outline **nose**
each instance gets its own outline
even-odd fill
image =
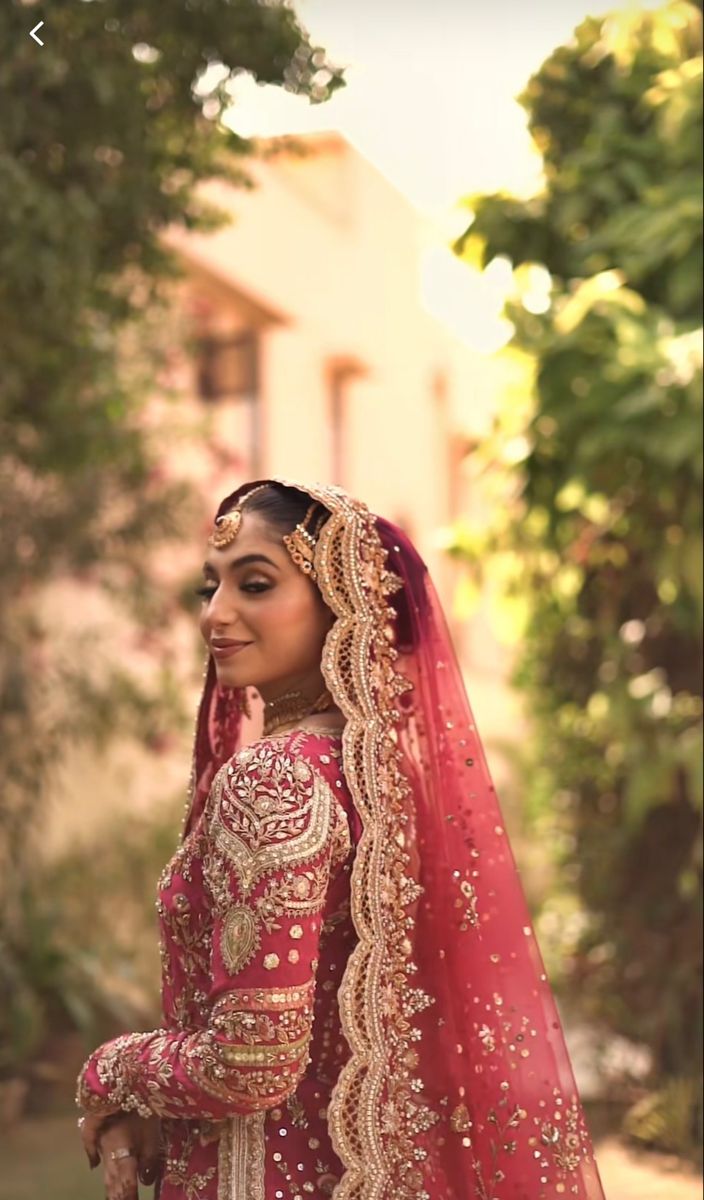
[[[213,633],[235,636],[236,628],[239,622],[239,616],[234,598],[230,589],[220,587],[211,599],[207,609],[207,622]]]

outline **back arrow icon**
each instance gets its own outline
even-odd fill
[[[44,42],[37,36],[37,31],[42,28],[45,22],[41,21],[30,32],[29,36],[33,38],[40,46],[44,46]]]

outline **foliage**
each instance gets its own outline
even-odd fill
[[[6,348],[0,400],[0,443],[3,447],[3,489],[11,489],[11,538],[33,579],[63,566],[82,567],[104,556],[106,538],[119,561],[129,545],[142,546],[146,530],[172,532],[160,492],[150,488],[144,436],[136,421],[145,384],[154,382],[153,350],[139,341],[125,346],[132,324],[160,294],[160,281],[174,269],[160,236],[168,225],[206,228],[218,218],[201,203],[196,184],[211,177],[246,183],[241,161],[251,145],[227,130],[219,118],[229,102],[228,85],[242,71],[322,101],[341,78],[310,42],[288,5],[247,0],[182,0],[169,6],[168,20],[157,0],[57,0],[48,15],[42,50],[26,35],[33,12],[16,0],[0,12],[0,40],[14,51],[0,62],[0,213],[0,316]],[[32,553],[39,508],[49,529],[41,558]]]
[[[680,1155],[688,1155],[692,1149],[691,1115],[700,1099],[697,1094],[698,1082],[691,1078],[673,1078],[661,1089],[645,1096],[631,1107],[624,1123],[624,1132],[635,1142],[648,1147],[658,1147],[668,1152]]]
[[[171,803],[155,816],[123,822],[113,819],[96,843],[79,842],[51,861],[39,863],[17,900],[22,916],[4,931],[0,968],[0,1070],[16,1069],[43,1052],[48,1037],[69,1029],[79,1029],[88,1043],[107,1031],[157,1023],[158,1000],[153,983],[159,977],[154,901],[157,874],[172,853],[178,820]]]
[[[165,723],[174,724],[183,713],[178,686],[169,667],[168,638],[179,600],[161,595],[153,583],[153,550],[178,535],[190,510],[188,493],[165,470],[170,447],[166,429],[153,430],[145,416],[145,399],[162,385],[168,347],[160,303],[174,271],[162,237],[167,225],[206,230],[219,220],[199,199],[198,183],[215,178],[246,185],[243,163],[252,146],[226,130],[221,119],[231,81],[242,71],[320,102],[342,80],[308,38],[289,5],[270,0],[180,0],[165,7],[154,0],[56,0],[46,12],[41,49],[27,36],[40,11],[26,0],[12,0],[0,9],[0,110],[0,320],[5,348],[0,391],[0,508],[2,512],[3,571],[0,577],[0,772],[4,780],[0,827],[0,942],[29,951],[34,931],[51,958],[51,924],[37,924],[30,880],[53,776],[68,740],[91,739],[96,747],[125,730],[157,748]],[[152,683],[147,685],[105,642],[104,628],[79,612],[86,595],[98,592],[154,641]],[[70,584],[70,630],[61,626],[56,588]]]
[[[469,200],[474,219],[456,249],[475,262],[505,256],[513,264],[515,289],[506,311],[515,328],[511,355],[524,355],[534,378],[531,396],[506,404],[483,458],[498,516],[486,540],[471,530],[458,533],[453,552],[474,564],[491,549],[512,594],[528,608],[516,673],[535,726],[526,799],[536,829],[552,833],[565,887],[574,887],[583,905],[582,928],[565,973],[584,1015],[651,1048],[656,1079],[695,1081],[701,1070],[701,778],[702,470],[701,237],[702,94],[701,15],[691,4],[675,2],[656,12],[587,20],[542,66],[521,97],[546,168],[544,192],[525,201],[497,194]],[[691,1101],[688,1118],[689,1144],[695,1136]]]
[[[0,146],[0,210],[3,214],[0,311],[11,354],[3,386],[3,419],[38,424],[49,416],[66,418],[60,446],[35,445],[33,460],[53,469],[58,448],[71,462],[81,455],[87,439],[107,438],[103,455],[115,454],[110,432],[127,401],[95,367],[109,365],[110,340],[116,324],[143,306],[153,284],[170,266],[159,236],[167,225],[201,226],[216,215],[204,208],[194,185],[213,176],[246,183],[240,160],[251,145],[224,128],[219,119],[229,102],[228,85],[236,75],[249,71],[259,82],[279,84],[321,101],[340,80],[320,51],[311,46],[289,6],[255,0],[195,0],[170,4],[168,21],[158,0],[95,0],[82,4],[58,0],[47,19],[42,51],[27,36],[28,6],[15,0],[0,16],[2,44],[13,48],[0,65],[0,96],[4,113]],[[91,413],[94,424],[77,429],[77,406]]]

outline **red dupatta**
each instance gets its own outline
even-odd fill
[[[314,549],[318,587],[336,618],[324,645],[321,667],[328,688],[347,721],[343,737],[343,770],[363,827],[351,879],[352,912],[359,941],[349,959],[339,994],[342,1029],[352,1052],[334,1090],[328,1116],[331,1138],[345,1169],[334,1200],[604,1200],[556,1007],[537,945],[497,799],[440,603],[424,562],[403,532],[337,487],[276,478],[245,483],[221,503],[217,516],[226,513],[259,483],[276,482],[303,491],[330,511]],[[240,745],[243,690],[218,688],[210,662],[199,711],[193,764],[191,820],[203,803],[216,768]]]

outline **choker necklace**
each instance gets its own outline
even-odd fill
[[[297,722],[309,715],[323,711],[332,706],[333,702],[329,692],[326,687],[314,702],[297,690],[288,691],[270,701],[265,702],[263,732],[263,736],[267,736],[282,725]]]

